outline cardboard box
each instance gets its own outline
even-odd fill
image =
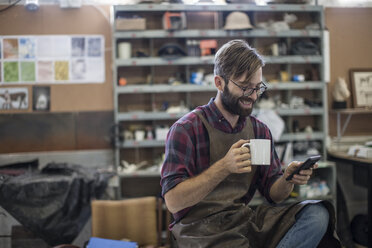
[[[116,20],[116,30],[145,30],[146,28],[146,19],[144,18],[119,18],[117,19]]]

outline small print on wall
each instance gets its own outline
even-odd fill
[[[34,82],[36,77],[35,76],[35,62],[26,61],[22,61],[20,62],[20,66],[21,72],[20,70],[21,81],[26,82]]]
[[[18,62],[3,62],[4,70],[4,82],[10,82],[8,83],[14,82],[18,82],[19,80],[19,72],[18,67],[19,69]]]
[[[71,79],[75,80],[84,79],[86,78],[85,73],[86,75],[86,64],[84,59],[75,59],[71,61]]]
[[[68,61],[56,61],[54,65],[55,76],[55,80],[60,81],[68,81],[69,79],[69,65]]]
[[[88,38],[88,56],[91,57],[98,57],[102,56],[102,39],[100,38],[94,37],[96,38]]]
[[[51,82],[53,79],[54,78],[53,63],[52,61],[38,61],[37,66],[38,64],[38,73],[37,71],[38,81],[41,82]]]
[[[4,59],[18,59],[18,39],[14,38],[8,38],[10,39],[5,38],[3,41],[4,57]]]
[[[71,56],[74,57],[83,57],[85,54],[85,38],[83,37],[75,37],[71,38]]]
[[[352,88],[353,102],[354,108],[359,108],[372,107],[372,68],[368,69],[351,69],[350,71],[350,75]]]
[[[34,38],[20,38],[19,41],[19,57],[23,59],[35,59],[36,57],[36,43]]]
[[[49,111],[50,109],[50,87],[48,86],[33,86],[33,110],[36,111]]]
[[[0,110],[24,109],[28,109],[28,89],[26,88],[0,88]]]

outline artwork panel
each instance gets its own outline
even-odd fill
[[[0,88],[0,110],[7,110],[16,109],[23,110],[28,109],[28,88]]]
[[[18,46],[18,39],[14,38],[6,38],[4,39],[3,40],[4,58],[5,59],[17,59],[19,55]]]
[[[21,74],[21,81],[26,82],[35,82],[36,79],[35,74],[35,62],[22,61],[20,64]]]
[[[18,62],[3,62],[4,70],[4,82],[18,82],[19,80],[19,67]]]

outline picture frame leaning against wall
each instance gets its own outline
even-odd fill
[[[354,69],[350,69],[350,79],[351,87],[353,102],[353,108],[372,108],[372,68],[356,68]]]

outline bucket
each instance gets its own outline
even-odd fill
[[[131,43],[127,42],[122,42],[118,44],[118,54],[120,59],[127,59],[131,58]]]

